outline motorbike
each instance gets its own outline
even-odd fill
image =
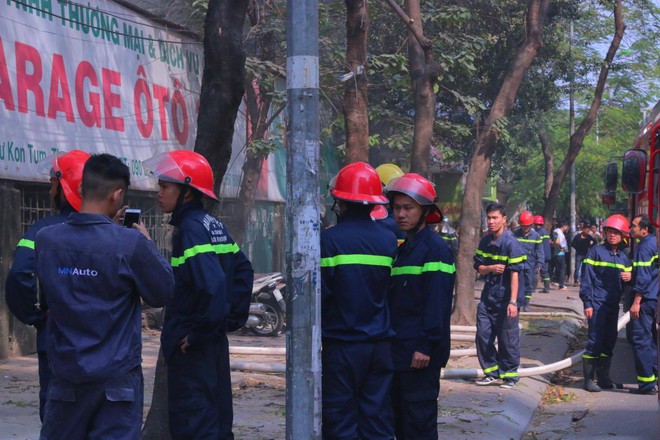
[[[256,335],[263,336],[277,336],[284,330],[286,323],[286,311],[285,290],[286,282],[282,273],[273,273],[264,275],[256,275],[254,281],[248,319],[244,327]]]

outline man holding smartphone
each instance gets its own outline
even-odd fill
[[[44,228],[38,233],[35,241],[36,271],[48,309],[48,355],[53,374],[49,387],[41,438],[56,439],[108,438],[139,439],[141,433],[144,391],[141,364],[142,333],[141,328],[141,299],[155,307],[163,306],[171,297],[174,281],[171,267],[167,264],[142,224],[137,224],[131,229],[121,227],[112,220],[121,206],[130,181],[129,169],[119,158],[108,154],[99,154],[90,157],[85,164],[82,180],[82,203],[79,213],[70,214],[66,222]]]

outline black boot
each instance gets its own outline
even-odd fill
[[[550,291],[550,281],[548,280],[544,280],[544,287],[542,291],[540,292],[545,293],[549,293]]]
[[[584,384],[583,387],[584,389],[590,392],[600,392],[601,388],[594,382],[594,378],[596,373],[597,359],[584,358],[582,359],[583,367]]]
[[[597,383],[600,388],[609,390],[614,389],[622,389],[624,384],[620,384],[613,382],[610,378],[610,370],[612,358],[610,357],[602,357],[597,360]]]

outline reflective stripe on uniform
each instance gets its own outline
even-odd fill
[[[485,258],[489,258],[493,260],[506,262],[512,264],[518,263],[526,260],[528,256],[524,255],[519,257],[511,258],[505,255],[497,255],[484,252],[477,248],[476,254]]]
[[[449,241],[453,241],[457,240],[457,237],[441,236],[439,237],[443,239],[444,240]]]
[[[650,377],[647,377],[637,376],[637,380],[640,382],[650,383],[654,382],[658,380],[658,377],[654,375]]]
[[[199,254],[208,253],[223,254],[236,253],[240,250],[236,242],[231,244],[214,244],[216,245],[209,244],[197,245],[187,249],[184,251],[182,256],[178,257],[171,257],[171,263],[172,267],[177,267],[183,265],[187,259]]]
[[[484,374],[485,374],[498,370],[498,365],[496,365],[485,369],[483,369]]]
[[[449,264],[442,262],[428,262],[421,266],[411,266],[393,267],[391,271],[391,276],[404,275],[419,275],[425,272],[435,272],[439,271],[451,274],[455,273],[456,269],[454,264]]]
[[[17,247],[25,247],[34,250],[35,248],[35,242],[31,240],[27,239],[22,239],[18,242]]]
[[[597,261],[590,259],[586,259],[586,257],[583,261],[583,263],[593,265],[591,266],[610,267],[622,270],[626,272],[632,271],[632,267],[627,267],[622,264],[606,262],[604,261]]]
[[[633,262],[633,266],[640,267],[648,267],[652,265],[658,259],[658,255],[656,254],[648,261],[637,261]]]
[[[335,267],[341,265],[347,265],[352,264],[361,265],[378,266],[391,267],[393,260],[391,257],[377,255],[361,254],[346,254],[344,255],[338,255],[331,257],[322,258],[320,264],[321,267]]]
[[[498,376],[502,379],[513,377],[518,377],[520,373],[516,372],[506,372],[508,373],[503,373]]]
[[[531,243],[538,244],[542,243],[542,240],[540,239],[536,240],[534,239],[530,239],[518,238],[516,239],[520,242],[527,243]]]

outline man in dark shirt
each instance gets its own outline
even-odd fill
[[[576,268],[574,272],[574,285],[578,285],[581,277],[581,270],[583,261],[591,247],[597,244],[596,240],[590,233],[590,229],[587,223],[583,223],[581,227],[581,232],[574,237],[571,243],[571,247],[575,249],[576,259]]]

